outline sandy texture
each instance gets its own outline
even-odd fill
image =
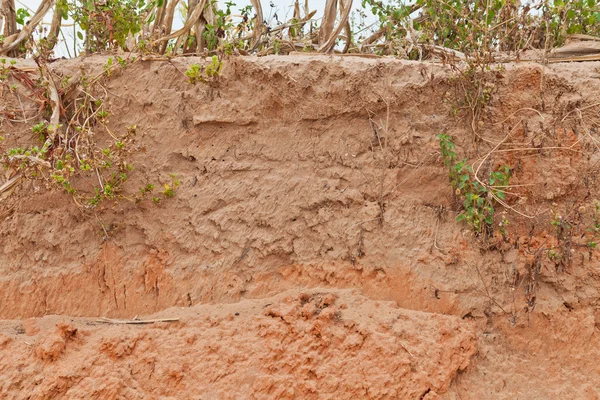
[[[104,242],[96,219],[81,213],[68,196],[26,183],[0,205],[0,318],[22,320],[24,334],[15,333],[20,322],[5,322],[0,340],[2,391],[18,399],[26,392],[53,399],[60,393],[74,399],[97,390],[97,398],[170,396],[174,398],[349,398],[484,398],[598,398],[598,299],[600,295],[600,266],[597,253],[575,248],[572,265],[564,271],[545,257],[536,276],[536,306],[532,313],[520,278],[531,275],[536,249],[557,244],[547,219],[552,203],[571,207],[600,196],[593,166],[599,157],[571,111],[597,103],[599,63],[541,66],[534,64],[509,65],[501,73],[478,132],[493,144],[511,135],[515,146],[535,146],[539,153],[524,156],[508,152],[489,160],[484,169],[506,162],[515,170],[510,184],[520,185],[519,209],[528,214],[546,210],[533,220],[507,214],[517,239],[483,250],[466,227],[454,221],[457,211],[441,159],[436,134],[445,132],[455,136],[459,152],[474,161],[473,133],[464,119],[453,118],[450,72],[441,65],[346,57],[295,56],[228,59],[218,85],[191,85],[183,73],[195,58],[137,63],[108,79],[112,132],[124,132],[127,126],[137,125],[139,150],[133,158],[132,193],[147,181],[164,184],[174,172],[183,181],[174,198],[159,204],[106,203],[100,216],[112,237]],[[165,317],[181,315],[182,322],[143,327],[90,325],[97,317],[126,318],[157,313]],[[102,70],[103,57],[53,63],[52,68],[63,76]],[[10,144],[32,141],[26,130],[9,130],[5,124],[3,135]],[[339,298],[320,312],[315,292]],[[4,92],[4,109],[20,109],[17,98]],[[581,222],[590,223],[590,207],[580,211]],[[35,114],[34,105],[24,101],[25,112]],[[92,319],[44,317],[55,314]],[[560,145],[571,150],[543,150]]]
[[[475,351],[475,337],[472,325],[456,317],[401,310],[389,303],[376,302],[346,291],[311,291],[283,295],[269,299],[246,301],[231,305],[207,306],[166,310],[163,314],[179,317],[181,321],[144,326],[105,325],[83,319],[68,320],[53,316],[24,323],[5,323],[0,341],[3,356],[0,362],[0,395],[4,398],[18,397],[28,392],[32,399],[77,398],[177,399],[190,398],[244,399],[299,398],[421,398],[446,391],[457,371],[466,367]]]

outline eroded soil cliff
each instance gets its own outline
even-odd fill
[[[392,60],[299,56],[228,59],[218,82],[190,85],[184,71],[198,58],[137,62],[105,80],[110,112],[107,125],[116,133],[135,125],[138,132],[129,189],[133,193],[146,182],[168,183],[173,172],[182,181],[173,198],[159,202],[104,202],[93,212],[76,205],[67,193],[27,180],[0,202],[0,397],[10,398],[427,398],[469,399],[492,398],[599,398],[600,376],[597,301],[600,297],[600,264],[596,249],[577,245],[594,225],[593,200],[600,197],[597,184],[599,63],[542,65],[519,63],[499,71],[490,99],[474,129],[460,110],[452,72],[444,66]],[[507,238],[496,229],[484,243],[464,224],[455,221],[459,208],[440,154],[438,133],[451,134],[460,153],[487,171],[502,163],[510,166],[513,197],[496,210],[511,227]],[[54,62],[50,68],[63,77],[102,70],[106,57]],[[5,90],[0,111],[21,110],[25,118],[35,119],[38,105]],[[30,128],[4,121],[1,129],[7,145],[34,143]],[[551,223],[559,211],[570,218],[572,239],[560,261],[555,255],[566,246]],[[176,318],[180,320],[143,325],[105,324],[97,318],[134,318]]]

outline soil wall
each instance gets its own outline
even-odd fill
[[[196,58],[138,62],[106,79],[110,130],[119,133],[136,124],[138,134],[130,192],[150,181],[162,186],[175,172],[182,183],[173,198],[159,202],[105,202],[95,215],[77,206],[66,193],[28,181],[0,201],[0,384],[0,396],[11,398],[146,398],[426,398],[469,399],[492,398],[598,398],[600,343],[597,330],[600,268],[597,252],[573,246],[567,267],[547,257],[545,249],[558,244],[551,223],[553,208],[578,209],[582,238],[592,218],[591,200],[600,197],[597,184],[599,63],[542,65],[525,63],[509,65],[497,73],[491,98],[474,130],[457,105],[461,100],[448,67],[381,58],[298,56],[228,59],[218,82],[190,85],[184,72]],[[488,169],[508,163],[518,196],[508,200],[505,217],[510,223],[512,239],[502,241],[497,229],[484,247],[465,224],[455,222],[459,208],[439,152],[438,133],[452,134],[460,154]],[[106,56],[55,62],[50,68],[63,77],[102,70]],[[180,321],[139,326],[97,323],[97,317],[130,318],[140,316],[177,317]],[[23,114],[35,117],[35,105],[4,91],[0,111],[23,107]],[[28,144],[34,140],[25,128],[3,124],[3,135],[8,143]],[[500,142],[503,151],[491,152]]]

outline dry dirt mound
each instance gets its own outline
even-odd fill
[[[54,316],[27,320],[22,323],[3,323],[0,341],[3,356],[0,362],[0,392],[3,398],[29,394],[31,399],[78,398],[176,399],[207,398],[231,399],[252,398],[266,399],[321,398],[353,399],[358,398],[431,398],[435,392],[445,392],[458,371],[465,368],[475,351],[475,336],[471,324],[456,317],[402,310],[387,302],[375,302],[347,291],[324,290],[291,293],[267,299],[242,301],[235,304],[165,310],[163,314],[180,318],[179,322],[163,323],[147,326],[103,325],[88,319],[66,319]],[[11,338],[15,331],[23,332],[15,339]]]
[[[418,398],[437,394],[448,399],[512,398],[597,398],[600,379],[597,303],[600,296],[600,264],[597,252],[573,246],[568,265],[545,256],[542,249],[558,245],[549,217],[552,207],[577,209],[579,236],[586,236],[592,209],[581,202],[599,198],[596,142],[600,144],[593,114],[600,90],[599,63],[543,65],[520,63],[498,72],[492,97],[478,125],[479,147],[509,139],[512,146],[482,167],[486,170],[505,162],[514,170],[510,181],[521,197],[510,204],[535,219],[507,213],[515,238],[484,249],[465,225],[456,222],[457,207],[440,154],[437,133],[452,134],[461,154],[476,160],[473,129],[458,113],[450,71],[442,66],[392,60],[307,56],[228,59],[217,84],[190,84],[184,72],[197,58],[139,62],[112,74],[105,84],[110,130],[121,133],[134,124],[139,132],[130,186],[132,194],[148,180],[162,186],[175,172],[182,183],[173,199],[159,203],[104,202],[96,217],[80,210],[65,193],[26,182],[0,204],[0,318],[5,319],[0,340],[2,389],[9,397],[35,396],[78,398],[93,392],[99,398],[163,397],[262,398]],[[137,315],[180,316],[181,322],[139,327],[96,324],[97,317],[131,318]],[[63,77],[103,70],[105,56],[52,63],[51,68]],[[2,108],[20,109],[32,119],[39,112],[38,105],[4,92]],[[6,142],[24,145],[34,141],[29,131],[3,127]],[[111,237],[105,242],[99,219]]]

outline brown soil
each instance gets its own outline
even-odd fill
[[[392,60],[297,55],[292,57],[229,58],[218,83],[191,85],[183,73],[197,58],[140,62],[112,75],[106,85],[110,101],[109,127],[116,133],[137,124],[139,150],[133,157],[132,193],[147,180],[166,184],[174,172],[183,181],[174,198],[159,203],[105,203],[96,216],[80,210],[66,194],[25,181],[0,207],[0,397],[20,399],[90,398],[261,399],[290,398],[531,399],[600,397],[599,331],[600,264],[597,252],[573,247],[569,265],[558,265],[541,250],[557,244],[550,223],[552,207],[578,210],[581,238],[591,218],[589,200],[600,197],[596,180],[599,155],[593,146],[599,133],[593,124],[600,91],[599,63],[507,66],[498,76],[495,92],[476,129],[484,139],[477,151],[487,152],[485,140],[496,143],[507,138],[536,147],[534,153],[496,153],[483,168],[506,163],[514,169],[512,183],[522,196],[510,204],[532,219],[507,212],[513,237],[505,243],[497,231],[484,247],[463,223],[454,222],[458,210],[440,155],[436,134],[445,132],[455,137],[459,153],[475,160],[474,135],[466,118],[452,116],[456,97],[447,67]],[[62,76],[101,70],[106,58],[96,57],[56,62],[50,67]],[[179,318],[178,322],[132,325],[99,323],[98,318],[134,318]],[[22,128],[3,125],[6,143],[27,143],[35,140]],[[19,109],[19,99],[5,91],[0,109]],[[36,115],[35,104],[22,99],[24,114]],[[98,220],[111,236],[105,241]],[[375,131],[369,118],[385,128]]]

